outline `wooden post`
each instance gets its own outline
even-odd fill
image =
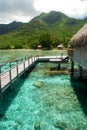
[[[82,66],[79,65],[79,76],[78,78],[81,82],[82,78]]]
[[[32,64],[33,62],[33,55],[32,57]]]
[[[35,61],[35,57],[33,55],[33,63]]]
[[[9,62],[10,66],[9,72],[10,82],[10,88],[12,91],[12,80],[11,69],[11,62]]]
[[[37,55],[37,61],[39,59],[39,55]]]
[[[24,75],[25,73],[25,60],[23,64],[24,66]]]
[[[34,63],[35,61],[35,55],[34,57]]]
[[[30,60],[31,62],[29,63],[32,63],[32,55],[30,56]]]
[[[16,61],[17,67],[17,79],[18,77],[18,60]]]
[[[0,92],[1,90],[1,64],[0,66]]]
[[[3,100],[3,96],[1,88],[1,64],[0,66],[0,99]]]
[[[71,74],[73,77],[74,71],[74,62],[71,58]]]
[[[61,66],[60,68],[60,64],[58,64],[58,70],[60,70]]]
[[[30,61],[28,56],[28,66],[29,68]]]
[[[25,55],[25,62],[27,58]]]

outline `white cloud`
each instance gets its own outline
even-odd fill
[[[38,11],[48,12],[52,10],[59,11],[60,11],[66,14],[71,17],[78,18],[84,18],[82,17],[87,16],[87,0],[82,0],[84,1],[80,0],[36,0],[35,7]]]
[[[34,0],[0,0],[0,23],[6,23],[16,20],[14,21],[18,20],[17,21],[27,22],[32,18],[38,14],[38,10],[37,12],[34,6]]]
[[[60,11],[64,13],[70,17],[76,18],[79,19],[77,18],[82,18],[87,17],[87,0],[0,0],[0,23],[6,23],[14,21],[18,21],[27,22],[32,18],[38,15],[42,12],[48,12],[53,10],[56,11]]]

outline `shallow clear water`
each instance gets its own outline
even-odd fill
[[[60,55],[62,52],[65,56],[66,52],[65,50],[32,50],[26,49],[24,50],[0,50],[0,63],[6,61],[10,60],[14,60],[18,59],[23,58],[26,56],[32,56],[30,55],[36,56],[37,55],[42,56],[40,55],[45,56],[50,56],[48,55],[52,56],[50,55],[55,56]]]
[[[10,70],[10,65],[9,61],[11,61],[11,67],[17,64],[16,60],[19,62],[17,63],[23,62],[21,61],[25,60],[25,56],[27,58],[29,56],[56,56],[61,55],[61,52],[64,56],[65,55],[68,53],[64,50],[36,50],[22,49],[24,50],[17,49],[19,50],[15,49],[17,50],[0,50],[0,64],[1,66],[0,71],[3,72],[8,70],[9,68]]]
[[[65,70],[60,72],[55,71],[55,69],[57,65],[56,64],[48,63],[39,63],[32,71],[31,73],[27,73],[26,75],[19,78],[13,85],[13,90],[7,90],[4,94],[4,101],[0,103],[0,130],[35,130],[34,127],[35,124],[40,124],[40,126],[41,130],[87,130],[87,87],[85,84],[77,82],[78,81],[72,81],[69,75]]]

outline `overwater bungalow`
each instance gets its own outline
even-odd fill
[[[62,44],[61,44],[57,46],[57,49],[62,50],[64,48]]]
[[[39,45],[38,44],[37,49],[42,49],[42,47],[43,46]]]
[[[76,62],[79,66],[79,73],[80,75],[78,76],[82,77],[82,70],[83,68],[87,70],[87,22],[72,38],[70,41],[70,46],[68,50],[68,54],[72,62],[71,72],[72,71],[73,73],[74,69],[74,62]]]

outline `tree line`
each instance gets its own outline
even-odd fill
[[[11,42],[11,38],[9,35],[9,39],[6,43],[2,43],[2,45],[0,42],[0,49],[29,49],[27,48],[33,49],[37,49],[39,45],[43,48],[41,49],[48,49],[57,48],[57,46],[61,44],[66,48],[67,48],[69,40],[69,38],[61,38],[57,36],[51,36],[53,35],[48,32],[45,32],[40,35],[38,36],[35,36],[28,38],[25,36],[21,37],[23,38],[21,40],[19,36],[16,40],[16,36],[15,36],[13,41],[13,38]]]

